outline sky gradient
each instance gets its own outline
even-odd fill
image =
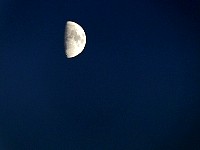
[[[171,0],[159,1],[153,0],[111,1],[103,0],[99,1],[85,0],[58,0],[54,1],[26,0],[1,0],[0,5],[0,115],[0,150],[123,150],[195,150],[200,149],[200,93],[200,6],[200,2],[196,0]],[[81,25],[86,32],[87,40],[86,46],[83,52],[73,59],[67,59],[64,50],[64,31],[66,21],[74,21]]]

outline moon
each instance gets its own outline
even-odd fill
[[[65,53],[67,57],[68,58],[72,58],[78,55],[82,52],[85,47],[86,41],[86,35],[82,27],[76,23],[71,21],[67,21],[66,23],[65,30],[65,38],[64,36]]]

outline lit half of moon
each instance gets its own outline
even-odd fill
[[[67,57],[68,58],[72,58],[78,55],[82,52],[85,47],[86,41],[86,35],[82,27],[76,23],[71,21],[67,21],[65,28],[65,39],[64,37],[65,41],[64,40],[65,48],[65,53]]]

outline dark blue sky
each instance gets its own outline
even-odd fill
[[[0,5],[0,136],[0,150],[135,150],[193,150],[200,149],[200,93],[200,2],[196,0],[167,0],[163,1],[149,0],[115,1],[104,0],[98,1],[82,0],[55,0],[42,1],[36,0],[1,0]],[[75,21],[83,27],[87,36],[87,43],[84,51],[78,56],[73,59],[67,59],[64,52],[64,28],[67,20]]]

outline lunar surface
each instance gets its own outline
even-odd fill
[[[72,58],[76,56],[82,52],[85,46],[86,42],[86,36],[84,31],[82,27],[76,23],[71,21],[67,21],[65,28],[65,53],[67,57],[68,58]]]

